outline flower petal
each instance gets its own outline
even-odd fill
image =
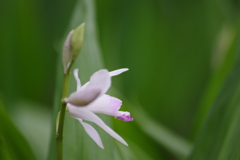
[[[77,92],[72,93],[66,101],[67,102],[72,104],[76,106],[84,106],[92,102],[106,92],[109,88],[111,84],[111,78],[108,71],[105,69],[103,69],[96,72],[91,76],[90,81],[85,84],[84,86],[80,87],[80,80],[78,77],[78,73],[77,75],[78,70],[74,70],[74,75],[77,82]]]
[[[111,76],[115,76],[120,74],[129,70],[128,68],[123,68],[121,69],[116,70],[109,72],[110,77]]]
[[[121,137],[109,127],[96,115],[90,111],[86,109],[72,106],[70,105],[68,105],[68,109],[70,116],[74,117],[72,118],[80,119],[78,118],[85,120],[93,122],[103,129],[104,130],[110,135],[117,140],[127,146],[129,145],[121,138],[123,137]]]
[[[128,68],[122,68],[124,69],[113,70],[115,71],[108,72],[111,77],[114,76],[118,75],[129,70]],[[86,88],[88,86],[89,82],[85,83],[81,88],[82,89]]]
[[[97,88],[101,89],[101,92],[99,96],[100,96],[105,93],[106,93],[109,88],[110,88],[111,84],[111,78],[108,71],[106,69],[102,69],[94,73],[91,77],[89,82],[84,85],[81,89],[90,88]]]
[[[80,90],[71,94],[66,100],[67,103],[70,103],[76,106],[85,106],[92,102],[100,95],[101,91],[101,89],[97,88],[91,88],[89,87],[83,90]]]
[[[78,69],[75,69],[74,72],[74,76],[77,83],[77,91],[79,91],[81,87],[81,82],[78,76]]]
[[[82,121],[82,119],[77,119],[82,125],[84,128],[84,129],[90,137],[94,140],[97,145],[103,149],[104,149],[101,139],[97,131],[90,125]]]
[[[86,108],[87,109],[94,113],[106,114],[107,115],[118,116],[118,111],[120,108],[122,104],[122,101],[120,99],[104,94],[104,95],[100,97],[93,102],[89,104]]]

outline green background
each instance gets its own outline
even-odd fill
[[[239,36],[240,14],[240,2],[236,0],[141,0],[71,0],[67,1],[47,0],[0,0],[0,100],[0,159],[7,160],[24,159],[28,160],[55,159],[55,149],[54,136],[56,115],[59,109],[59,105],[63,79],[61,60],[62,45],[67,33],[83,22],[87,22],[83,50],[72,68],[79,68],[81,81],[86,82],[92,74],[99,69],[106,67],[109,71],[121,68],[130,68],[128,72],[113,78],[113,86],[108,93],[123,100],[122,110],[128,110],[135,119],[133,122],[123,122],[108,116],[100,116],[107,123],[129,143],[129,147],[124,146],[99,129],[105,149],[100,149],[88,136],[77,121],[68,116],[66,118],[66,126],[64,132],[64,158],[71,160],[79,159],[100,160],[137,160],[141,159],[172,160],[182,159],[197,160],[240,160],[240,88],[240,61],[239,57],[240,47]],[[70,82],[70,92],[74,91],[76,86],[73,76]]]

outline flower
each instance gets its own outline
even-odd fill
[[[89,136],[96,142],[99,147],[104,148],[100,137],[98,133],[92,126],[82,120],[84,120],[93,122],[104,130],[111,136],[125,145],[128,146],[128,144],[116,133],[101,120],[95,113],[110,115],[120,120],[127,121],[131,121],[134,119],[130,117],[130,113],[128,112],[119,111],[122,104],[122,101],[117,98],[105,94],[111,85],[111,77],[118,75],[128,70],[129,69],[121,69],[110,72],[106,69],[102,69],[96,72],[91,76],[90,81],[82,86],[80,80],[78,76],[78,69],[74,69],[74,75],[77,82],[77,91],[73,93],[65,100],[67,103],[67,109],[70,116],[78,120],[82,125]]]

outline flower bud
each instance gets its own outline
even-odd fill
[[[68,35],[65,41],[63,46],[62,61],[63,63],[64,73],[66,73],[69,65],[72,59],[71,46],[71,38],[73,33],[73,29]]]
[[[75,60],[77,57],[82,47],[84,35],[84,29],[85,23],[83,23],[74,30],[71,37],[71,42],[72,56],[72,60]]]

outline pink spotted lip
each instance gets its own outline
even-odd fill
[[[123,114],[119,117],[114,116],[116,117],[114,118],[116,118],[123,121],[133,121],[134,119],[135,118],[131,118],[130,115]]]

